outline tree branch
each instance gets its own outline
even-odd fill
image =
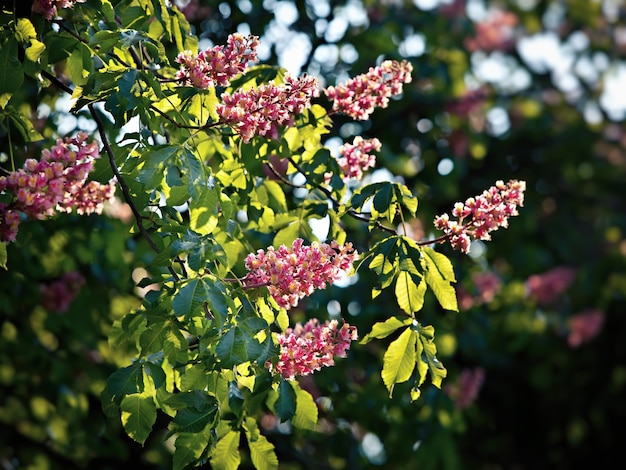
[[[138,227],[141,234],[155,253],[160,253],[161,251],[152,239],[144,226],[142,217],[133,200],[128,186],[122,176],[115,161],[115,157],[105,132],[103,123],[98,113],[93,104],[89,104],[88,108],[96,124],[106,152],[108,156],[110,166],[121,188],[125,200],[129,205],[134,216]],[[179,280],[179,276],[170,265],[167,269],[175,280]]]

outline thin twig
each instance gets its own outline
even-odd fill
[[[120,172],[115,161],[115,156],[109,142],[104,129],[103,123],[98,113],[93,104],[89,104],[88,107],[91,114],[98,127],[99,134],[101,138],[113,172],[121,188],[125,200],[129,205],[134,216],[140,232],[154,252],[160,253],[161,251],[152,239],[144,226],[142,217],[133,200],[128,186]],[[167,269],[175,280],[179,280],[179,276],[170,265]]]
[[[319,190],[326,195],[326,196],[331,202],[333,206],[333,210],[337,211],[340,205],[339,201],[336,200],[328,189],[316,183],[311,182],[302,168],[295,162],[291,156],[288,159],[292,165],[296,168],[296,170],[303,174],[309,183],[315,188]],[[371,222],[371,218],[364,216],[353,209],[349,209],[346,213],[355,219],[361,221]],[[374,223],[374,227],[390,233],[397,234],[395,230],[384,225],[377,220]]]

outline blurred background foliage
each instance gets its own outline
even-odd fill
[[[471,0],[223,1],[177,1],[194,27],[202,48],[224,43],[228,34],[235,31],[261,36],[261,61],[281,65],[294,74],[312,73],[327,85],[339,83],[386,59],[409,59],[415,68],[413,81],[389,108],[377,111],[369,122],[338,121],[326,143],[331,149],[355,135],[379,138],[384,145],[371,180],[401,178],[420,198],[419,218],[407,223],[415,238],[435,238],[431,220],[458,201],[481,192],[499,179],[527,180],[526,205],[505,232],[497,232],[489,244],[475,244],[467,257],[440,247],[455,263],[461,313],[442,312],[431,297],[421,313],[421,323],[435,325],[439,355],[449,371],[442,390],[426,386],[418,403],[410,403],[408,387],[397,386],[390,400],[380,378],[384,341],[353,347],[348,358],[300,383],[318,399],[321,420],[318,433],[297,431],[267,415],[261,422],[263,431],[275,445],[282,468],[498,469],[615,468],[625,461],[618,437],[626,412],[626,301],[626,202],[623,189],[626,171],[626,26],[626,6],[622,0]],[[123,204],[104,217],[60,216],[55,221],[23,223],[17,243],[9,245],[10,271],[0,271],[0,462],[3,468],[120,468],[121,464],[142,468],[169,468],[171,448],[156,431],[143,448],[124,437],[117,423],[105,422],[98,397],[108,374],[127,363],[133,351],[109,350],[106,336],[113,322],[139,304],[141,269],[150,263],[150,251],[129,232]],[[343,316],[364,335],[372,324],[399,312],[392,296],[386,292],[371,301],[369,289],[347,286],[316,292],[292,314],[294,320]],[[92,126],[57,109],[53,89],[46,104],[50,113],[35,124],[44,136]],[[353,243],[380,235],[348,220]],[[371,272],[358,272],[359,284],[374,285]]]

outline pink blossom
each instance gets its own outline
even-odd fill
[[[250,35],[246,36],[236,33],[228,36],[226,46],[219,45],[195,55],[189,50],[179,53],[175,61],[182,65],[176,75],[177,80],[182,84],[204,89],[214,86],[228,86],[231,79],[240,74],[245,72],[249,63],[257,61],[256,49],[259,43],[258,37]]]
[[[293,328],[289,328],[283,333],[275,333],[275,337],[280,347],[279,359],[275,366],[269,361],[267,365],[271,372],[279,374],[288,380],[292,380],[297,376],[305,376],[319,370],[324,366],[334,366],[334,357],[346,357],[351,342],[358,338],[356,327],[343,323],[340,328],[337,320],[326,321],[322,326],[317,319],[312,319],[303,325],[299,323]]]
[[[364,139],[360,136],[356,136],[351,144],[347,143],[339,147],[340,156],[337,161],[344,175],[344,179],[354,178],[358,180],[362,178],[364,170],[375,167],[376,157],[370,154],[371,151],[380,151],[381,147],[381,143],[377,138],[369,139]]]
[[[221,94],[222,104],[218,104],[216,110],[220,117],[222,123],[229,125],[247,142],[254,136],[262,136],[272,138],[278,138],[278,126],[291,126],[294,122],[294,117],[310,107],[311,99],[319,95],[316,78],[309,76],[294,78],[286,75],[284,84],[276,85],[274,83],[264,84],[248,90],[237,90],[233,94],[225,93]]]
[[[446,386],[445,390],[450,397],[454,401],[456,409],[464,409],[469,407],[477,398],[484,382],[485,372],[483,368],[476,368],[474,369],[464,369],[458,378],[457,382]]]
[[[534,299],[538,304],[543,306],[551,304],[555,300],[572,284],[576,276],[576,270],[570,267],[563,266],[559,266],[548,271],[542,274],[531,275],[526,282],[526,286],[529,297]]]
[[[569,334],[567,340],[568,343],[571,348],[576,348],[584,343],[588,342],[598,335],[604,323],[604,314],[598,310],[588,310],[572,316],[569,320]]]
[[[475,37],[467,38],[465,44],[466,48],[471,52],[478,50],[489,52],[498,50],[501,51],[508,51],[515,45],[515,27],[518,22],[518,16],[514,13],[493,8],[488,11],[486,18],[475,25],[476,33]]]
[[[451,220],[447,213],[436,217],[434,221],[435,228],[444,232],[452,247],[468,254],[472,239],[481,240],[491,240],[490,233],[500,227],[507,227],[509,217],[518,215],[517,206],[523,206],[524,194],[526,185],[524,181],[511,180],[507,183],[500,181],[480,195],[472,198],[468,198],[464,203],[457,202],[451,214],[458,220]]]
[[[357,120],[367,120],[376,107],[386,108],[389,102],[389,98],[402,93],[403,84],[411,82],[412,65],[406,61],[399,62],[388,60],[376,67],[371,67],[367,73],[359,75],[347,81],[346,85],[330,86],[325,89],[326,96],[333,102],[333,111],[343,113]]]
[[[472,279],[477,289],[480,302],[487,303],[492,302],[499,291],[500,291],[502,284],[500,277],[494,273],[489,271],[480,273],[476,272],[472,274]]]
[[[13,194],[12,200],[7,204],[0,205],[0,241],[14,241],[19,223],[19,212],[32,219],[44,219],[53,215],[57,212],[68,212],[75,210],[80,214],[101,213],[104,202],[112,198],[115,190],[115,179],[104,185],[97,182],[85,183],[89,173],[92,169],[95,159],[100,157],[97,142],[87,143],[87,133],[81,132],[74,137],[58,140],[52,148],[43,150],[39,161],[32,159],[26,160],[22,168],[0,177],[0,193],[9,192]]]
[[[52,20],[57,13],[57,9],[73,8],[76,3],[83,3],[87,0],[34,0],[32,7],[32,11],[36,13],[43,15],[48,21]]]
[[[245,262],[246,267],[249,271],[244,280],[245,286],[267,286],[271,295],[282,308],[289,309],[298,305],[299,300],[311,294],[316,289],[322,289],[340,278],[342,273],[350,270],[354,261],[358,256],[351,243],[341,246],[334,241],[330,244],[313,242],[310,246],[303,245],[303,239],[297,238],[289,248],[282,244],[276,251],[272,245],[265,251],[261,249],[247,256]]]
[[[46,310],[62,313],[66,311],[75,298],[85,281],[84,277],[78,272],[72,271],[65,274],[58,279],[50,283],[40,284],[41,304]]]

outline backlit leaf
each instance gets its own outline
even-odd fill
[[[122,423],[127,434],[134,440],[143,444],[150,433],[156,420],[156,407],[152,397],[138,393],[125,396],[120,405]]]
[[[384,355],[383,362],[383,367],[381,375],[384,383],[389,391],[391,398],[395,384],[404,382],[408,380],[412,374],[415,368],[416,356],[416,343],[418,334],[410,328],[407,328],[396,340],[392,341]]]

